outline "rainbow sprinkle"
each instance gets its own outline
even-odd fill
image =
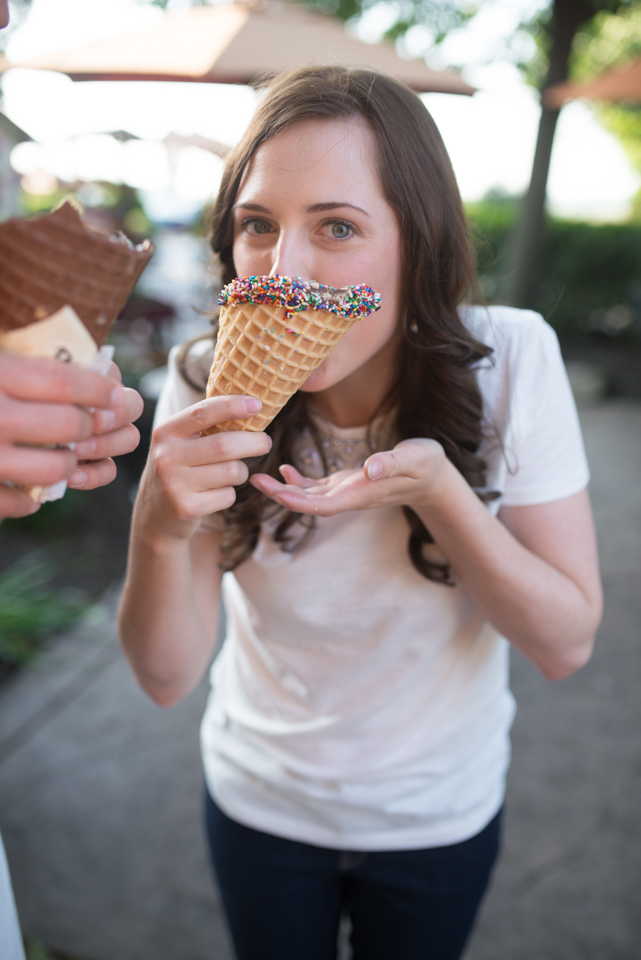
[[[343,316],[361,320],[372,312],[378,310],[381,304],[381,296],[370,287],[363,284],[338,288],[321,284],[315,281],[304,281],[299,278],[277,276],[253,276],[236,279],[223,288],[218,299],[219,305],[230,305],[244,303],[262,303],[279,305],[285,307],[285,317],[291,319],[297,313],[308,310],[325,310]]]

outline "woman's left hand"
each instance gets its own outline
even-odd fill
[[[320,480],[305,479],[292,465],[285,465],[280,468],[285,484],[265,474],[255,474],[251,479],[251,483],[274,501],[294,512],[328,517],[347,511],[405,505],[418,508],[431,505],[438,496],[441,483],[445,478],[447,462],[443,448],[438,442],[428,439],[413,439],[403,441],[390,451],[376,453],[369,457],[361,470],[342,470]]]
[[[94,433],[91,438],[77,443],[74,450],[78,459],[77,467],[68,482],[69,487],[82,490],[90,490],[110,483],[116,476],[116,466],[112,458],[135,450],[140,440],[140,433],[132,423],[142,415],[144,403],[141,396],[133,389],[126,387],[122,401],[112,410],[97,410],[93,413]],[[112,362],[107,376],[112,379],[121,382],[120,369]]]

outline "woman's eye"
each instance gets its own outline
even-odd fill
[[[340,221],[333,221],[326,224],[324,229],[327,234],[336,239],[342,240],[350,237],[354,232],[352,227],[350,224]]]
[[[271,225],[268,221],[254,219],[246,221],[241,225],[250,233],[256,235],[264,235],[270,233],[272,228]]]

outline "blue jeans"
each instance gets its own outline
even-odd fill
[[[242,825],[227,817],[207,794],[206,818],[212,860],[238,960],[335,960],[338,927],[342,912],[350,914],[353,960],[456,960],[461,956],[499,851],[500,813],[475,837],[457,844],[426,849],[373,852],[353,852],[318,847],[269,835]]]

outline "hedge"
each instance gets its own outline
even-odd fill
[[[563,337],[582,337],[596,333],[641,343],[641,223],[593,224],[550,219],[546,223],[546,236],[540,260],[531,307],[541,312]],[[481,290],[487,301],[492,302],[498,295],[498,280],[503,266],[504,252],[517,215],[517,208],[513,202],[488,200],[467,207],[470,229],[477,252]]]

